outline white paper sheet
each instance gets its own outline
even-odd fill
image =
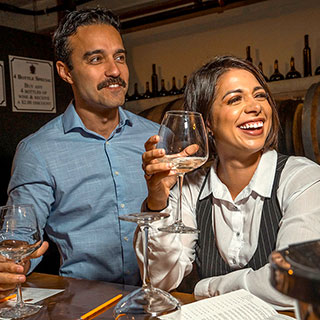
[[[53,289],[33,288],[22,288],[22,295],[24,302],[30,304],[34,304],[49,297],[64,291],[64,289]],[[16,302],[16,298],[10,300],[0,304],[0,308],[14,306]],[[9,320],[8,318],[4,319],[0,317],[0,320]]]
[[[161,316],[160,319],[167,320],[246,320],[269,320],[278,319],[279,314],[277,312],[274,308],[259,298],[253,295],[245,290],[241,289],[236,291],[215,297],[205,299],[182,306],[180,314],[177,312],[169,314],[170,315]]]
[[[64,289],[53,289],[37,288],[33,288],[30,287],[26,288],[22,288],[22,295],[23,299],[26,303],[30,303],[33,304],[45,299],[49,297],[64,291]],[[11,300],[14,301],[15,301],[15,299]]]

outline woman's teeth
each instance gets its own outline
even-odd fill
[[[240,126],[241,129],[257,129],[263,127],[263,122],[261,121],[257,121],[259,122],[252,122],[241,125]]]

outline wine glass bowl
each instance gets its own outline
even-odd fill
[[[173,165],[172,169],[176,172],[178,178],[179,196],[177,206],[177,212],[175,222],[169,226],[161,228],[158,230],[173,233],[195,233],[200,232],[196,229],[185,225],[182,221],[182,189],[184,174],[201,166],[207,161],[209,152],[208,149],[208,139],[205,125],[201,114],[197,112],[178,110],[180,111],[167,111],[161,123],[160,129],[158,134],[160,138],[156,148],[165,150],[165,155],[157,160],[160,162],[169,163]]]
[[[17,264],[23,264],[25,258],[26,258],[38,249],[42,243],[42,237],[35,212],[32,205],[27,204],[25,205],[20,205],[4,206],[0,207],[0,255],[8,261],[11,261]],[[41,306],[24,304],[21,295],[21,284],[17,284],[17,302],[15,306],[11,308],[1,308],[0,313],[0,318],[8,318],[15,319],[28,316],[34,314],[40,310]]]
[[[180,304],[177,299],[167,292],[152,286],[149,275],[148,248],[148,231],[152,222],[170,217],[169,214],[165,212],[142,212],[140,213],[136,213],[120,216],[119,219],[126,221],[137,223],[143,231],[143,256],[144,260],[143,267],[142,287],[132,292],[119,301],[114,310],[113,315],[115,319],[150,319],[180,309]]]

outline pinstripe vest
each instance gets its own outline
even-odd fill
[[[195,260],[200,278],[201,279],[209,277],[223,275],[232,271],[229,265],[222,258],[216,246],[214,233],[212,229],[212,193],[205,198],[197,201],[196,211],[197,225],[200,231],[198,241],[195,248],[196,252],[196,258]],[[278,153],[277,166],[272,190],[271,197],[264,200],[260,226],[258,245],[256,250],[252,258],[244,268],[250,268],[256,270],[268,263],[268,257],[275,248],[276,239],[282,214],[277,198],[277,191],[281,173],[289,156],[283,155]],[[200,195],[209,175],[207,174],[200,191]]]

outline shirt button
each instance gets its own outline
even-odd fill
[[[236,235],[238,238],[240,236],[240,232],[237,232]]]
[[[244,266],[245,265],[241,263],[239,264],[240,268],[243,268]]]
[[[109,145],[109,142],[107,140],[106,145]]]
[[[119,173],[118,171],[117,171],[115,171],[115,175],[117,175],[118,177]]]
[[[129,240],[127,236],[125,236],[124,239],[126,241],[128,241]]]
[[[124,206],[126,205],[122,203],[120,206],[122,208],[126,207]]]
[[[232,263],[235,264],[236,264],[236,260],[234,259],[232,259]]]

